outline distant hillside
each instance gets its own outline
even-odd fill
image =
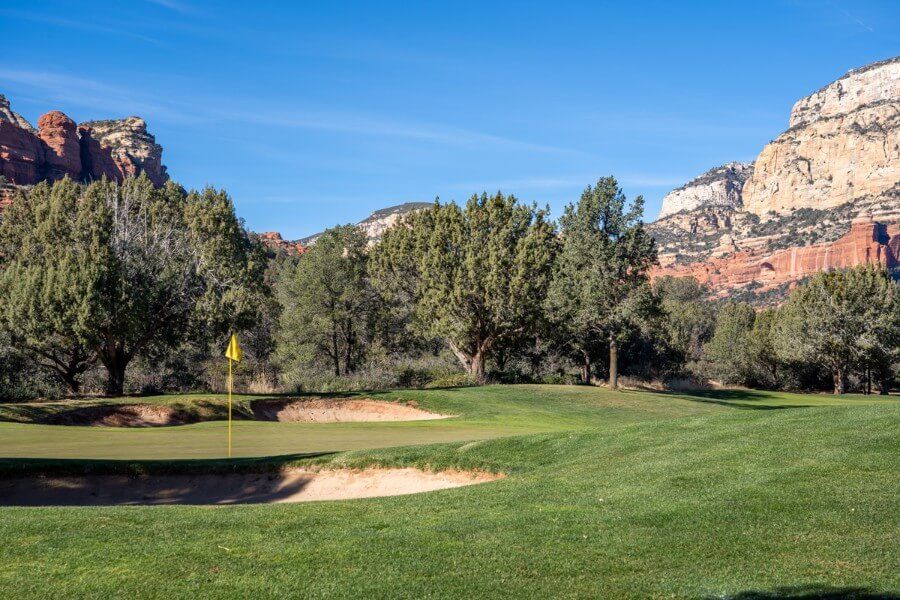
[[[399,220],[405,214],[430,207],[432,203],[422,202],[409,202],[380,209],[375,211],[365,219],[356,224],[365,232],[370,245],[376,244],[385,231]],[[317,238],[321,236],[323,232],[320,232],[297,241],[303,245],[308,246],[314,244]]]

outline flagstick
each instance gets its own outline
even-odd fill
[[[229,358],[228,365],[229,363],[228,402],[228,457],[232,457],[232,389],[233,385],[232,364],[233,360]]]

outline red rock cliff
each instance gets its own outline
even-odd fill
[[[147,131],[145,121],[136,117],[115,121],[100,121],[77,126],[73,120],[60,111],[50,111],[38,120],[38,130],[34,130],[26,120],[11,110],[5,97],[0,96],[0,174],[10,183],[17,185],[32,185],[44,180],[56,180],[68,176],[74,180],[89,181],[104,177],[120,182],[126,177],[145,173],[156,186],[163,186],[168,179],[165,166],[161,162],[162,149]]]
[[[772,289],[782,284],[798,281],[821,271],[827,271],[868,264],[880,264],[890,269],[900,265],[900,223],[887,224],[864,218],[855,220],[847,234],[834,242],[784,249],[768,255],[761,255],[746,251],[702,262],[664,265],[653,270],[650,276],[692,276],[717,291],[717,295],[724,296],[730,292],[756,282],[760,291]]]

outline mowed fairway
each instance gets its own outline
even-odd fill
[[[389,393],[381,398],[415,399],[422,407],[458,417],[441,421],[355,424],[238,423],[242,456],[342,451],[310,459],[290,459],[290,464],[417,466],[502,471],[509,476],[499,482],[402,497],[287,505],[54,508],[0,508],[0,597],[471,597],[738,598],[892,597],[900,592],[900,403],[895,399],[732,392],[689,394],[614,393],[594,388],[543,386],[493,386],[480,388]],[[131,430],[4,423],[0,427],[0,454],[5,472],[40,471],[43,464],[22,457],[118,457],[131,459],[215,457],[221,422],[166,428]],[[13,406],[0,407],[0,418],[33,419]],[[156,398],[160,402],[191,402],[191,398]],[[204,468],[204,461],[182,461],[194,468]]]

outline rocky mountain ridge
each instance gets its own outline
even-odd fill
[[[747,295],[748,290],[764,296],[820,271],[877,261],[889,268],[898,268],[897,225],[900,221],[900,56],[854,70],[794,104],[788,129],[764,148],[752,166],[736,171],[729,164],[710,171],[666,196],[659,218],[649,226],[660,247],[660,266],[653,275],[692,275],[709,285],[716,296]],[[744,184],[738,189],[741,175],[747,174]],[[849,246],[869,251],[847,251]]]
[[[432,206],[430,202],[406,202],[377,210],[361,221],[356,224],[366,236],[369,246],[375,246],[383,234],[406,214]],[[323,235],[319,232],[292,242],[284,243],[306,247],[313,245]],[[261,234],[263,236],[268,236],[273,239],[282,237],[279,233],[272,231]],[[272,245],[277,247],[278,243],[273,241]]]

